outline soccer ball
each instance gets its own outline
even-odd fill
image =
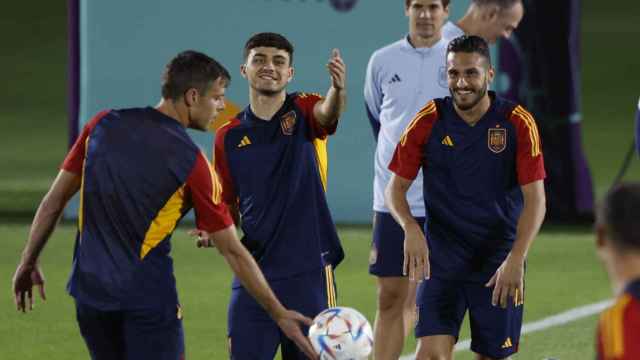
[[[308,336],[314,348],[319,354],[321,360],[357,360],[366,359],[372,350],[373,342],[373,338],[371,326],[365,317],[355,309],[346,307],[333,307],[325,310],[315,317]]]

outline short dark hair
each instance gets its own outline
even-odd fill
[[[180,53],[173,58],[166,66],[162,78],[162,98],[176,100],[182,97],[188,89],[194,88],[203,93],[207,91],[212,83],[219,78],[223,78],[228,86],[231,79],[230,75],[226,68],[214,59],[203,53],[192,50],[188,50]]]
[[[598,207],[597,216],[597,222],[605,227],[614,248],[620,251],[633,251],[640,252],[640,222],[638,219],[640,212],[640,183],[622,183],[612,188],[607,194],[601,203]]]
[[[441,0],[441,3],[444,8],[447,8],[449,6],[450,2],[450,0]],[[405,8],[409,8],[413,0],[405,0]]]
[[[489,5],[493,5],[497,6],[500,10],[500,11],[508,9],[519,3],[522,3],[522,0],[471,0],[472,3],[479,7],[483,7]]]
[[[294,48],[290,41],[282,35],[277,33],[267,32],[264,32],[255,34],[246,42],[243,55],[245,60],[248,58],[251,49],[258,47],[271,47],[286,51],[289,55],[290,61],[289,60],[290,65],[293,64],[293,58]]]
[[[449,42],[446,53],[447,55],[452,52],[455,53],[461,52],[466,53],[476,53],[486,58],[487,62],[491,65],[491,57],[488,43],[481,37],[473,35],[463,35],[456,38]]]

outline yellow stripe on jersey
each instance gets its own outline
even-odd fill
[[[532,146],[531,153],[532,158],[541,154],[540,145],[539,135],[538,130],[532,115],[519,105],[512,112],[517,115],[524,122],[527,127],[529,132],[529,136]]]
[[[82,235],[84,215],[83,214],[84,206],[83,206],[85,175],[85,169],[87,157],[88,149],[88,145],[90,137],[88,135],[84,143],[85,151],[82,169],[81,179],[80,196],[79,200],[78,217],[78,227],[80,235],[80,240]]]
[[[401,146],[405,145],[408,134],[417,124],[422,117],[428,115],[432,114],[436,112],[436,104],[432,99],[424,108],[419,111],[411,121],[400,138],[400,142]]]
[[[624,314],[627,305],[631,300],[631,296],[625,293],[614,305],[614,306],[602,314],[600,321],[600,334],[604,352],[607,359],[612,358],[610,359],[621,357],[624,353]]]
[[[324,191],[326,192],[327,187],[328,167],[327,143],[327,139],[320,139],[316,138],[313,142],[316,154],[316,160]]]
[[[182,186],[171,196],[164,206],[158,213],[156,217],[152,221],[150,226],[145,235],[140,252],[140,258],[142,259],[165,238],[172,233],[176,226],[178,221],[182,215],[182,208],[184,204],[184,186]]]
[[[334,284],[335,284],[333,276],[333,271],[331,265],[326,265],[324,269],[325,271],[325,278],[327,293],[327,301],[328,307],[336,307],[337,305],[336,290]]]
[[[213,166],[209,162],[204,154],[199,154],[204,158],[210,173],[212,184],[212,202],[216,205],[220,204],[222,200],[221,198],[222,192],[222,186],[220,182],[217,174],[214,170]]]

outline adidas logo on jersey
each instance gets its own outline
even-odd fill
[[[512,347],[513,345],[510,337],[509,336],[501,347],[502,349],[506,349]]]
[[[394,75],[388,83],[390,84],[398,82],[401,82],[402,81],[398,74],[394,74]]]
[[[441,143],[444,145],[452,147],[454,146],[454,144],[451,138],[447,135],[442,141]]]
[[[246,146],[251,144],[251,142],[249,138],[245,135],[242,139],[240,143],[236,146],[239,148]]]

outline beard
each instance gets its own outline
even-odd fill
[[[274,97],[282,93],[282,91],[286,88],[286,84],[276,88],[268,88],[260,87],[258,84],[254,83],[250,84],[251,88],[257,93],[262,96],[269,97]]]
[[[467,104],[463,104],[457,99],[455,91],[450,88],[449,91],[453,100],[455,104],[460,110],[465,111],[469,110],[476,106],[483,98],[486,94],[488,90],[488,84],[485,82],[484,86],[480,89],[471,93],[476,96]]]

